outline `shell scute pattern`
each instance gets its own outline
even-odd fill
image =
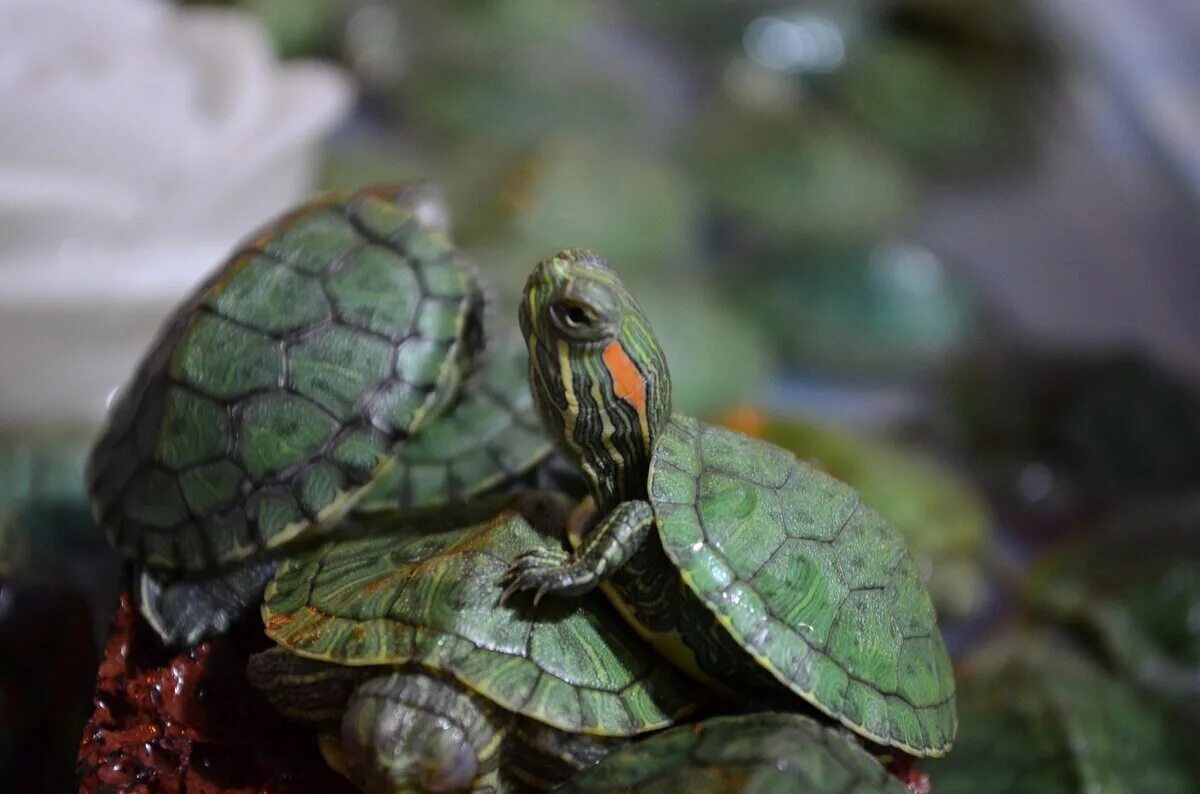
[[[736,433],[677,415],[656,447],[650,478],[650,492],[664,549],[693,589],[747,651],[784,684],[824,712],[874,739],[922,755],[944,755],[957,729],[953,679],[932,606],[900,538],[846,486],[796,460],[790,453]]]
[[[243,254],[235,260],[227,274],[211,288],[203,303],[206,308],[229,321],[274,337],[320,326],[330,320],[332,313],[330,302],[319,280],[297,272],[270,257],[258,254]]]
[[[545,603],[535,611],[528,605],[502,605],[496,581],[517,554],[554,543],[514,512],[504,512],[488,524],[412,538],[378,537],[333,543],[285,562],[266,592],[263,614],[268,636],[296,655],[353,665],[396,665],[413,662],[451,675],[506,708],[564,730],[622,737],[664,726],[693,707],[694,692],[642,651],[635,636],[597,595],[574,602]]]
[[[480,309],[479,287],[440,233],[418,226],[409,210],[391,203],[385,191],[367,191],[353,198],[320,198],[285,217],[256,236],[175,312],[113,409],[109,424],[89,463],[89,487],[97,520],[123,555],[160,568],[197,570],[228,564],[285,543],[314,526],[335,521],[390,460],[394,446],[445,405],[478,341],[469,330]]]
[[[245,394],[260,392],[276,387],[285,375],[285,358],[283,345],[261,332],[241,326],[222,316],[202,311],[194,315],[176,349],[169,376],[177,387],[190,389],[214,401],[227,401]]]
[[[406,510],[463,501],[515,478],[552,451],[552,444],[539,421],[528,386],[528,356],[518,338],[502,342],[469,388],[465,388],[455,403],[400,450],[396,464],[383,474],[367,495],[355,508],[359,513],[392,509]]]

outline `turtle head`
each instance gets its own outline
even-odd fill
[[[520,309],[520,323],[529,350],[531,389],[544,422],[570,456],[578,461],[602,510],[626,499],[644,498],[654,442],[671,415],[670,380],[665,357],[642,308],[602,257],[584,249],[567,249],[537,265],[528,279]]]
[[[477,694],[441,678],[418,672],[400,672],[367,681],[352,695],[342,719],[341,742],[340,771],[366,791],[413,791],[446,792],[476,790],[481,783],[494,782],[504,738],[503,725],[492,716],[493,711]]]

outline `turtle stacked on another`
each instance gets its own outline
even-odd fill
[[[484,356],[483,300],[474,267],[452,247],[445,233],[445,213],[427,185],[374,186],[350,195],[327,195],[308,202],[253,235],[175,311],[112,407],[108,424],[93,450],[86,475],[95,518],[116,548],[139,570],[139,608],[165,641],[190,643],[223,630],[258,597],[282,555],[335,528],[382,477],[389,477],[374,506],[413,509],[469,498],[536,465],[551,449],[532,417],[526,386],[510,377],[524,353],[512,348],[490,363]],[[427,433],[437,441],[412,450],[407,442]],[[437,456],[439,448],[455,449],[455,460]]]
[[[528,786],[547,788],[599,760],[630,737],[669,726],[698,707],[698,689],[668,665],[660,662],[597,596],[533,609],[529,603],[501,605],[496,579],[517,555],[558,544],[554,534],[538,526],[561,524],[566,514],[564,496],[526,493],[485,523],[431,534],[395,534],[335,542],[285,561],[266,591],[263,615],[267,633],[279,646],[251,658],[249,677],[284,715],[315,725],[325,736],[322,746],[330,763],[366,791],[501,791]]]
[[[532,523],[509,511],[487,524],[442,532],[339,541],[285,563],[268,589],[263,613],[267,632],[280,646],[251,665],[255,681],[285,714],[342,729],[331,760],[367,791],[402,791],[414,788],[486,791],[556,782],[616,749],[594,735],[627,737],[666,726],[686,710],[666,708],[662,697],[679,691],[672,677],[687,673],[727,700],[715,708],[805,712],[830,718],[865,739],[877,754],[944,755],[957,731],[953,679],[930,599],[900,537],[849,488],[776,447],[670,412],[670,382],[664,358],[642,310],[603,261],[586,251],[567,251],[537,266],[527,285],[519,319],[529,348],[529,382],[543,422],[578,464],[593,493],[578,509],[555,511]],[[580,790],[670,787],[685,780],[711,791],[738,780],[769,790],[828,784],[866,792],[895,789],[882,766],[854,741],[799,714],[759,713],[652,738],[619,756],[650,764],[630,778],[637,761],[618,761],[572,778]],[[591,591],[597,586],[658,655],[623,634]],[[656,686],[618,708],[612,689],[636,678]],[[759,737],[764,756],[734,742],[738,731]],[[557,772],[527,774],[529,760]],[[603,631],[572,629],[579,619]]]
[[[930,598],[900,536],[850,488],[778,447],[672,412],[668,365],[644,311],[604,260],[590,251],[570,249],[540,263],[527,280],[519,319],[529,350],[530,386],[544,424],[578,463],[591,490],[591,502],[575,514],[569,534],[574,552],[555,547],[535,548],[513,563],[503,580],[510,594],[523,590],[574,598],[599,586],[649,643],[693,677],[738,698],[756,695],[773,705],[811,706],[873,743],[919,756],[940,756],[950,750],[957,728],[952,670]]]

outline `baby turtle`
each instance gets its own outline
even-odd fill
[[[519,320],[529,349],[531,389],[545,426],[582,468],[597,512],[591,527],[574,521],[572,554],[551,546],[536,548],[515,562],[504,578],[509,590],[575,597],[600,585],[625,617],[666,656],[700,680],[732,693],[752,689],[774,700],[788,690],[867,739],[919,756],[940,756],[950,749],[957,727],[951,666],[931,602],[918,570],[897,533],[849,487],[773,445],[672,412],[667,363],[643,310],[603,259],[591,252],[573,248],[537,265],[526,284]]]
[[[474,492],[528,465],[549,451],[520,402],[526,386],[513,387],[501,360],[495,373],[477,373],[483,341],[481,292],[472,265],[453,248],[443,229],[445,215],[429,185],[409,184],[366,188],[352,195],[328,195],[312,200],[257,232],[175,311],[115,403],[88,465],[88,488],[96,520],[116,548],[139,569],[139,608],[165,641],[190,643],[225,629],[247,606],[257,601],[281,554],[333,528],[389,470],[400,489],[391,499],[408,507]],[[449,484],[435,482],[451,470],[443,465],[433,477],[417,473],[419,460],[392,465],[408,439],[427,431],[441,438],[488,423],[492,437],[508,425],[521,441],[505,440],[504,457],[471,458]]]
[[[338,541],[284,562],[266,591],[263,615],[267,633],[280,647],[252,658],[249,678],[284,713],[341,734],[332,757],[354,782],[369,791],[434,790],[500,791],[513,780],[546,788],[619,746],[625,738],[669,726],[696,707],[697,694],[690,682],[658,657],[596,596],[544,605],[534,613],[529,604],[502,606],[496,580],[516,555],[559,546],[560,540],[535,528],[519,511],[505,510],[484,524],[426,535],[397,535]]]

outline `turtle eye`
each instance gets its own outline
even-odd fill
[[[592,339],[603,334],[605,330],[602,322],[595,312],[583,304],[573,301],[561,301],[551,306],[551,315],[556,325],[567,335],[581,339]]]
[[[575,328],[591,324],[591,320],[586,311],[581,307],[577,305],[568,305],[562,311],[563,319],[567,326]]]

